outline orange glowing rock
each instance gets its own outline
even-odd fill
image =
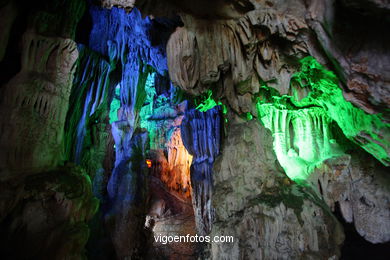
[[[146,159],[146,163],[148,168],[151,168],[152,166],[152,160],[148,159]]]
[[[181,136],[180,128],[176,128],[172,135],[170,140],[166,145],[168,152],[168,171],[164,173],[161,177],[162,181],[171,189],[182,192],[187,196],[185,197],[190,197],[191,192],[190,175],[190,168],[192,161],[192,155],[190,155],[184,146]]]

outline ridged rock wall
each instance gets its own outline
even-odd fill
[[[90,114],[93,110],[95,103],[100,104],[99,93],[103,93],[108,69],[109,77],[109,95],[108,102],[115,100],[115,104],[110,107],[110,115],[111,131],[115,144],[115,161],[111,175],[109,168],[105,175],[97,175],[96,181],[97,187],[103,186],[108,178],[107,193],[102,192],[104,205],[101,213],[117,257],[122,258],[136,258],[143,257],[147,250],[149,233],[144,229],[146,215],[149,209],[149,199],[151,195],[149,188],[149,172],[145,159],[150,159],[149,152],[150,148],[160,148],[170,141],[165,137],[166,133],[155,127],[154,123],[167,119],[167,126],[174,121],[170,114],[165,115],[163,109],[155,113],[156,118],[143,118],[144,113],[149,114],[148,108],[153,108],[154,100],[154,93],[148,93],[148,80],[152,74],[159,73],[159,78],[164,77],[167,70],[165,48],[168,32],[176,25],[167,21],[141,17],[141,13],[135,8],[130,14],[114,6],[122,6],[116,3],[112,5],[103,5],[112,9],[104,9],[93,5],[89,8],[92,19],[92,28],[89,40],[89,48],[100,55],[99,66],[93,72],[92,80],[86,81],[97,84],[91,93],[85,92],[88,120],[80,119],[79,124],[81,131],[93,131],[96,118],[98,126],[104,122]],[[80,154],[88,160],[88,142],[83,145],[79,143],[73,148],[77,159],[77,147],[82,148]],[[85,72],[89,72],[89,68],[95,61],[92,59],[83,65]],[[172,186],[178,186],[175,179],[170,177],[165,181]],[[148,120],[152,121],[150,128],[143,124]],[[145,102],[152,106],[142,110]],[[182,162],[171,162],[170,167]],[[102,113],[96,105],[96,114]],[[175,168],[168,168],[169,173],[174,172]],[[170,155],[169,160],[174,160],[174,156]],[[91,248],[96,251],[94,255],[98,254],[91,243]],[[188,187],[183,191],[189,193]],[[172,153],[175,147],[171,147]],[[162,136],[164,141],[160,140]]]
[[[168,42],[167,51],[169,72],[173,83],[187,92],[198,96],[212,91],[211,98],[227,106],[227,110],[249,120],[256,117],[272,132],[273,146],[279,163],[290,178],[304,185],[311,174],[325,162],[353,152],[348,139],[362,148],[385,166],[389,166],[389,126],[386,113],[381,114],[388,108],[386,70],[388,66],[388,51],[383,48],[389,39],[378,35],[369,39],[359,31],[361,27],[347,27],[348,22],[358,21],[355,13],[357,4],[352,9],[349,0],[339,4],[331,1],[243,1],[252,3],[252,8],[235,17],[205,17],[191,10],[182,10],[181,17],[185,26],[176,29]],[[389,210],[384,209],[381,201],[386,201],[390,193],[383,187],[379,194],[371,196],[369,205],[378,205],[381,218],[373,215],[359,208],[369,208],[357,202],[353,202],[357,216],[355,226],[366,239],[372,242],[384,241],[387,234],[379,231],[377,237],[368,227],[376,222],[387,227]],[[355,169],[353,173],[368,179],[373,176],[368,185],[358,185],[362,193],[375,194],[374,183],[383,175]],[[386,4],[365,10],[370,26],[377,28],[379,32],[384,32],[381,24],[374,16],[378,13],[387,13]],[[310,184],[318,197],[322,196],[318,185]],[[241,201],[246,196],[239,193],[231,202]],[[237,183],[231,189],[239,189],[247,184]],[[342,35],[346,33],[354,37],[348,40]],[[341,243],[334,243],[335,249]],[[228,122],[226,129],[232,127]],[[216,196],[218,201],[223,195]],[[367,221],[360,219],[364,215]],[[367,27],[362,27],[368,33]],[[354,182],[349,180],[349,186]],[[234,159],[224,161],[228,163]]]
[[[148,136],[147,132],[133,132],[130,139],[127,125],[123,121],[113,122],[113,135],[117,149],[124,151],[124,157],[117,157],[115,167],[109,180],[107,188],[108,194],[108,204],[104,214],[105,224],[107,228],[114,246],[117,257],[121,259],[134,257],[139,258],[143,256],[146,252],[147,245],[147,235],[144,229],[145,221],[148,208],[148,191],[147,170],[145,162],[146,158],[146,154],[149,149],[148,144]]]
[[[249,122],[239,119],[231,119],[227,132],[227,137],[221,149],[223,154],[218,157],[214,165],[214,188],[212,200],[215,211],[215,220],[212,226],[211,235],[229,235],[234,237],[234,243],[212,243],[211,248],[211,259],[217,259],[322,259],[337,258],[340,254],[339,247],[344,239],[343,229],[321,198],[309,187],[300,186],[291,182],[281,170],[272,148],[272,136],[270,131],[254,120]]]
[[[186,15],[182,16],[185,26],[177,29],[170,39],[167,46],[168,58],[168,65],[172,82],[190,93],[197,95],[205,93],[214,83],[217,87],[214,93],[216,99],[226,99],[225,103],[238,113],[251,113],[256,116],[253,106],[253,100],[263,85],[273,88],[279,96],[291,94],[290,81],[299,69],[298,60],[303,57],[310,55],[318,58],[320,62],[327,58],[321,54],[321,49],[315,41],[315,31],[310,29],[310,21],[305,20],[306,8],[294,3],[294,9],[284,6],[252,10],[241,18],[233,20],[214,20],[212,24],[205,20]],[[389,131],[387,126],[377,120],[374,116],[364,124],[372,128],[365,130],[362,124],[352,122],[343,124],[348,121],[334,116],[333,119],[337,121],[347,137],[352,138],[387,166],[389,155],[389,145],[386,136]],[[332,104],[339,110],[351,110],[344,112],[354,114],[358,117],[365,117],[358,112],[342,103]],[[380,134],[375,133],[375,128],[383,128]],[[380,120],[384,121],[383,116],[376,116]],[[308,69],[318,69],[311,65]],[[339,75],[343,82],[343,75]],[[329,95],[325,91],[323,95]],[[330,113],[336,109],[332,108]]]
[[[165,89],[156,73],[149,75],[145,88],[146,94],[146,99],[144,105],[141,109],[140,113],[141,123],[140,121],[141,128],[145,128],[149,133],[151,151],[149,158],[152,164],[152,175],[160,179],[170,190],[177,192],[185,197],[190,198],[191,194],[190,175],[190,169],[192,157],[183,145],[180,126],[183,120],[184,114],[187,108],[187,101],[180,102],[180,98],[175,96],[176,89],[171,85],[169,89]]]

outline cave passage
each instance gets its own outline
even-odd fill
[[[389,103],[390,39],[388,34],[390,5],[378,0],[359,1],[249,0],[210,1],[140,0],[45,0],[27,4],[19,0],[0,1],[0,222],[0,259],[339,259],[390,259],[390,144]],[[171,242],[157,241],[156,236],[209,236],[211,243]],[[212,238],[228,235],[233,240],[217,243]]]

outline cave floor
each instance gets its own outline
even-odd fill
[[[196,233],[195,219],[192,205],[191,198],[186,198],[175,192],[169,191],[159,179],[153,178],[151,184],[153,192],[153,205],[151,211],[148,216],[149,219],[153,219],[154,224],[153,229],[154,236],[184,236],[189,235],[194,236]],[[153,248],[149,254],[149,259],[185,259],[183,260],[197,259],[196,255],[198,243],[175,242],[167,243],[158,242],[153,238]]]

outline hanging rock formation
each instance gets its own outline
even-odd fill
[[[348,52],[346,45],[353,46],[354,42],[344,39],[349,44],[342,44],[339,40],[345,27],[336,25],[339,13],[349,6],[333,5],[333,1],[313,1],[306,3],[299,1],[252,1],[254,8],[233,19],[206,18],[184,11],[181,15],[184,25],[176,30],[168,42],[167,51],[169,72],[173,83],[191,94],[200,95],[212,90],[212,98],[225,104],[229,110],[249,119],[253,117],[261,119],[262,123],[272,131],[277,159],[290,178],[304,184],[317,167],[321,167],[322,163],[350,152],[346,150],[345,138],[349,139],[371,154],[385,166],[389,166],[389,127],[386,114],[376,114],[389,105],[384,99],[387,95],[385,69],[388,65],[386,58],[389,54],[379,45],[387,42],[386,38],[380,39],[377,47],[364,43],[367,52],[371,46],[374,53],[381,54],[377,64],[372,66],[378,75],[374,76],[368,69],[370,63],[378,61],[369,57],[363,52]],[[365,238],[371,242],[388,241],[386,232],[379,232],[374,236],[367,223],[381,223],[387,227],[389,210],[382,206],[382,201],[386,201],[389,195],[387,189],[381,189],[381,195],[371,197],[371,205],[378,205],[381,217],[377,217],[365,210],[365,214],[357,213],[356,227]],[[380,173],[370,174],[355,168],[364,178],[374,175],[372,183],[382,178]],[[374,184],[359,185],[367,194],[375,194]],[[357,224],[363,214],[368,219],[364,224]],[[340,135],[338,128],[342,131],[342,144],[333,134]],[[337,76],[330,72],[320,63],[333,68]],[[348,19],[354,19],[352,11],[348,11]],[[244,184],[238,183],[231,189],[238,189]],[[360,61],[355,60],[353,53],[361,57]],[[362,205],[356,202],[355,206],[362,209]],[[362,84],[351,83],[364,80]],[[238,200],[231,198],[231,204]],[[312,190],[318,189],[317,183]],[[348,180],[348,185],[352,185],[352,181]],[[227,153],[222,148],[222,155]],[[232,126],[228,122],[227,129]],[[359,102],[360,95],[364,96]]]
[[[79,64],[75,76],[71,98],[74,102],[70,103],[66,127],[66,138],[67,136],[66,148],[67,158],[72,161],[79,163],[89,170],[91,176],[94,176],[104,158],[108,136],[106,132],[109,102],[109,90],[110,84],[109,75],[111,71],[109,63],[101,57],[84,46],[80,45]]]
[[[78,259],[82,258],[105,259],[177,258],[186,259],[342,259],[344,234],[349,244],[350,227],[371,244],[390,242],[390,178],[389,75],[389,4],[382,0],[351,1],[347,0],[197,0],[99,0],[41,1],[29,3],[13,0],[0,1],[0,112],[0,255],[16,259],[23,258]],[[152,239],[158,233],[165,235],[190,235],[233,236],[233,242],[204,244],[165,244]],[[344,223],[345,235],[340,222],[344,220],[352,225]],[[90,11],[84,14],[86,3]]]
[[[145,248],[147,245],[147,234],[144,230],[146,215],[148,209],[147,198],[148,187],[146,165],[145,166],[146,153],[148,150],[148,136],[146,132],[134,132],[131,139],[128,138],[128,134],[127,125],[122,124],[123,121],[113,123],[113,134],[117,149],[124,151],[124,157],[117,157],[114,169],[107,186],[109,203],[109,207],[104,217],[118,258],[123,259],[132,257],[141,258],[146,252]]]
[[[350,155],[345,155],[332,158],[325,161],[323,165],[315,170],[309,179],[309,182],[318,187],[319,193],[331,209],[335,210],[338,206],[346,222],[351,223],[353,222],[358,233],[367,240],[373,243],[383,243],[390,240],[389,224],[390,213],[388,207],[389,201],[389,180],[387,176],[387,169],[381,165],[374,159],[365,155],[360,151],[355,151]]]
[[[191,168],[192,199],[195,213],[195,219],[198,233],[203,236],[210,232],[212,223],[214,218],[214,210],[212,204],[213,171],[212,169],[215,158],[220,154],[221,134],[221,122],[220,109],[217,107],[206,112],[201,112],[197,110],[191,110],[187,112],[181,127],[181,132],[184,145],[193,157]]]

